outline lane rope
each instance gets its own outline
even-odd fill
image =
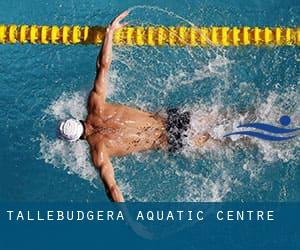
[[[188,46],[192,47],[219,46],[245,46],[249,45],[256,46],[300,46],[300,27],[188,27],[180,26],[176,27],[172,26],[150,26],[146,27],[138,26],[134,27],[127,27],[115,32],[114,37],[114,44],[118,45],[137,46]],[[104,37],[106,28],[98,26],[58,26],[16,25],[0,25],[0,44],[15,44],[17,43],[24,44],[28,43],[33,44],[62,44],[66,45],[89,44],[102,44]]]

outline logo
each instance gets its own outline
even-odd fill
[[[289,140],[294,138],[298,135],[296,132],[300,131],[300,128],[284,128],[291,124],[291,118],[288,116],[281,116],[280,120],[279,121],[282,126],[283,127],[277,127],[269,124],[263,123],[251,123],[240,125],[236,128],[244,128],[253,129],[255,130],[250,130],[234,132],[229,133],[224,135],[224,137],[228,137],[234,135],[245,135],[250,137],[254,137],[260,139],[270,141],[284,141]]]

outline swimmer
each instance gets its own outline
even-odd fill
[[[106,190],[108,197],[115,202],[124,202],[123,196],[116,182],[114,175],[114,171],[110,158],[124,156],[132,153],[150,150],[167,150],[171,152],[176,152],[182,150],[184,135],[189,128],[191,116],[189,112],[182,112],[178,109],[168,109],[166,118],[156,114],[114,103],[109,103],[106,101],[107,93],[107,78],[112,60],[112,48],[114,32],[119,29],[124,27],[129,23],[120,23],[130,12],[125,11],[113,20],[107,28],[103,45],[96,61],[96,75],[93,88],[89,94],[88,103],[88,115],[84,121],[71,118],[60,122],[58,130],[59,132],[59,137],[67,141],[74,142],[80,139],[87,141],[90,146],[90,150],[94,166],[98,170]],[[195,136],[194,141],[195,146],[202,147],[210,138],[209,133],[205,133]]]

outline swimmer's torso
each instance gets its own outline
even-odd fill
[[[87,137],[87,139],[92,148],[99,143],[104,143],[110,156],[121,156],[136,152],[152,149],[164,147],[166,146],[166,138],[165,123],[163,119],[153,114],[122,105],[105,103],[101,105],[90,95],[89,105],[88,109],[89,113],[86,122],[91,128],[92,126],[91,132]]]

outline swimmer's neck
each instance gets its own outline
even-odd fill
[[[91,124],[86,121],[81,121],[84,127],[84,133],[83,131],[82,139],[86,140],[88,137],[95,133],[95,129],[94,128]],[[98,131],[99,133],[99,128]]]

